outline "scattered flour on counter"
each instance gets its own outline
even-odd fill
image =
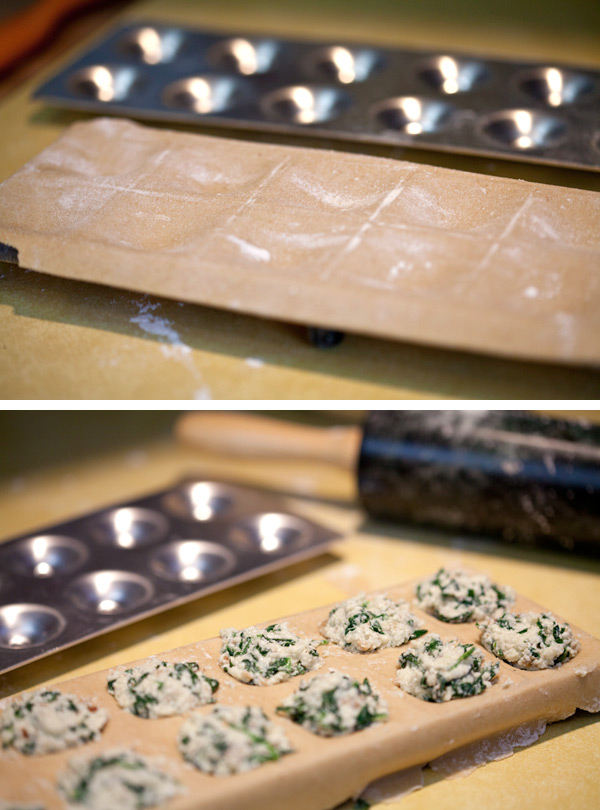
[[[252,368],[260,368],[264,366],[264,360],[259,358],[251,357],[247,357],[245,360],[246,365]]]
[[[16,494],[21,492],[25,490],[27,486],[27,481],[23,476],[18,476],[10,481],[9,486],[9,490],[12,494]]]
[[[271,258],[271,254],[269,250],[262,248],[233,235],[228,235],[225,239],[240,247],[242,255],[255,261],[262,262],[268,262]]]
[[[141,450],[132,450],[126,454],[125,463],[130,467],[134,468],[138,468],[142,466],[147,462],[148,458],[147,454]]]
[[[479,767],[489,762],[506,758],[512,755],[516,749],[529,746],[536,742],[544,733],[546,729],[546,722],[542,720],[537,720],[519,726],[510,730],[473,743],[444,755],[430,763],[430,767],[435,771],[440,773],[446,778],[461,778],[467,776]]]
[[[135,302],[138,307],[138,314],[129,319],[131,322],[137,325],[146,333],[159,337],[165,338],[166,344],[162,346],[163,354],[167,357],[179,357],[191,354],[191,348],[182,341],[179,335],[167,318],[156,316],[158,315],[152,314],[161,308],[161,304],[158,301],[153,303],[146,300]]]
[[[161,339],[161,350],[164,356],[182,362],[191,372],[195,382],[198,386],[193,393],[193,399],[208,400],[212,398],[211,390],[207,385],[203,384],[202,377],[194,362],[191,347],[184,343],[179,334],[174,328],[171,320],[155,314],[163,305],[159,302],[150,302],[146,296],[141,300],[131,302],[138,308],[138,313],[130,318],[130,322],[136,325],[146,333]]]

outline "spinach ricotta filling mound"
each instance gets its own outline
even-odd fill
[[[253,769],[266,762],[278,760],[282,755],[291,753],[292,749],[283,730],[271,722],[259,707],[218,706],[208,715],[196,713],[187,718],[181,727],[178,738],[178,747],[184,758],[201,771],[221,776],[239,773]]]
[[[449,571],[441,567],[438,572],[418,585],[416,591],[417,603],[420,608],[432,614],[441,621],[456,623],[479,621],[509,606],[515,600],[515,591],[508,586],[499,587],[483,574],[473,574],[459,570]]]
[[[70,806],[79,806],[98,810],[135,810],[160,804],[182,792],[183,788],[177,780],[160,769],[154,761],[127,749],[114,749],[92,758],[73,757],[68,764],[68,770],[58,778],[58,787]]]
[[[275,684],[318,668],[323,664],[319,657],[317,647],[324,642],[301,638],[292,632],[286,624],[271,624],[262,631],[253,626],[240,631],[230,627],[221,631],[223,642],[219,663],[224,671],[244,683],[261,686]]]
[[[111,670],[108,676],[108,692],[114,696],[120,706],[136,716],[144,718],[155,718],[184,713],[200,705],[214,702],[213,696],[219,685],[217,680],[209,677],[200,672],[198,663],[192,662],[169,663],[164,661],[151,660],[132,668]]]
[[[92,705],[71,694],[64,694],[57,690],[43,689],[22,696],[10,702],[3,712],[0,722],[0,738],[3,748],[14,748],[27,755],[52,753],[99,739],[103,728],[108,720],[107,712]]]
[[[332,609],[323,629],[323,635],[348,651],[355,653],[371,652],[383,648],[400,646],[411,639],[424,635],[428,631],[420,629],[424,623],[411,613],[407,601],[401,600],[394,602],[385,595],[367,597],[362,593],[346,600]]]
[[[539,670],[558,666],[575,656],[580,651],[580,644],[567,623],[560,624],[551,613],[529,613],[517,614],[506,612],[501,616],[489,619],[478,626],[483,630],[481,639],[483,646],[497,657],[518,668],[528,670]]]
[[[442,702],[479,694],[490,686],[498,671],[499,663],[488,663],[481,652],[472,644],[464,644],[456,640],[444,642],[437,634],[431,634],[412,643],[407,651],[402,653],[399,658],[396,682],[404,691],[422,700],[430,702]]]
[[[333,670],[300,682],[299,688],[277,707],[277,711],[316,734],[323,736],[336,736],[351,733],[365,728],[377,722],[386,720],[388,716],[386,703],[373,691],[367,677],[361,682],[346,674]]]

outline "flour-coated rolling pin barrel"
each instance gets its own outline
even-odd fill
[[[369,514],[376,518],[441,527],[455,531],[497,536],[518,544],[559,546],[581,552],[600,554],[600,427],[584,421],[557,420],[519,411],[372,411],[362,426],[323,428],[286,423],[250,415],[199,412],[183,415],[177,426],[177,435],[184,443],[215,452],[242,456],[325,460],[356,471],[360,501]]]

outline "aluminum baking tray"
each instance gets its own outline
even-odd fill
[[[272,494],[217,481],[186,479],[173,487],[142,498],[115,504],[75,519],[0,543],[0,672],[5,672],[67,647],[183,603],[321,553],[340,535],[290,511],[284,499]]]
[[[372,142],[589,169],[600,170],[600,71],[560,64],[501,60],[455,52],[420,51],[344,42],[301,41],[253,34],[214,32],[149,21],[121,24],[37,89],[34,96],[62,107],[148,119],[320,136],[362,142]]]

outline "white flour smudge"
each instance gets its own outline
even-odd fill
[[[247,357],[244,362],[249,366],[253,368],[260,368],[264,366],[264,360],[259,358],[251,357]]]
[[[200,386],[194,392],[193,399],[211,399],[211,392],[209,387],[203,383],[201,376],[193,360],[192,348],[183,341],[170,320],[155,314],[163,306],[158,302],[151,302],[146,298],[139,301],[132,302],[138,307],[138,314],[129,319],[147,334],[161,339],[160,344],[161,351],[165,357],[180,361],[192,372],[195,384]]]
[[[343,195],[324,186],[313,184],[303,176],[293,174],[290,179],[298,187],[327,206],[336,209],[344,209],[365,207],[373,204],[380,200],[381,196],[381,192],[377,192],[369,194],[360,194],[359,196]]]
[[[126,465],[133,468],[139,468],[143,466],[147,463],[148,457],[146,453],[142,450],[133,450],[128,452],[125,458]]]
[[[179,335],[173,327],[172,322],[165,318],[152,314],[161,308],[161,304],[157,302],[152,303],[148,301],[136,302],[139,310],[138,314],[130,319],[131,322],[137,325],[145,332],[154,336],[164,338],[166,343],[161,346],[161,350],[166,357],[171,357],[180,358],[191,354],[191,348],[182,341]]]
[[[141,211],[137,211],[134,216],[137,218],[144,218],[161,221],[170,222],[172,218],[164,214],[156,213],[152,213]]]
[[[344,233],[337,235],[329,232],[323,233],[319,232],[297,233],[271,231],[268,232],[268,236],[273,239],[290,245],[294,247],[314,250],[324,247],[334,247],[344,244],[347,240],[347,235]]]
[[[243,255],[255,261],[259,261],[266,262],[270,261],[271,255],[267,249],[261,248],[245,240],[233,235],[227,235],[227,240],[239,246]]]
[[[482,765],[511,756],[516,748],[528,747],[537,741],[544,733],[546,729],[546,722],[542,720],[535,720],[513,729],[470,744],[444,755],[429,764],[434,771],[440,772],[446,779],[465,777]]]

